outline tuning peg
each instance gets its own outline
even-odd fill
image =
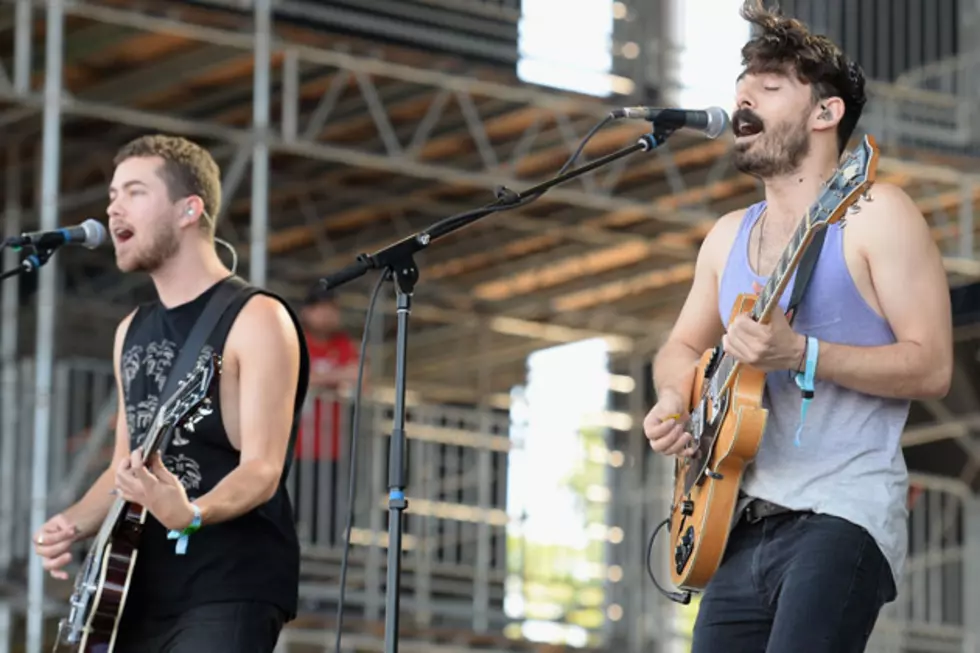
[[[871,193],[870,189],[865,191],[862,195],[862,199],[866,202],[871,202],[873,201],[873,197]]]
[[[857,204],[853,204],[849,209],[849,212],[853,214],[859,214],[861,210],[861,206]]]

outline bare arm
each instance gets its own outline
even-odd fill
[[[233,519],[252,510],[272,498],[279,483],[283,468],[293,419],[295,395],[299,373],[299,336],[285,308],[275,299],[259,295],[247,303],[232,330],[227,347],[238,361],[239,379],[239,418],[241,442],[241,457],[239,466],[218,483],[212,490],[195,501],[202,512],[202,524],[217,523]]]
[[[108,467],[98,478],[80,500],[65,510],[62,515],[78,529],[80,539],[90,537],[97,532],[106,517],[115,497],[110,492],[115,488],[115,469],[120,460],[130,454],[130,436],[126,419],[125,404],[121,381],[120,366],[123,342],[135,311],[121,321],[116,330],[113,352],[114,372],[116,380],[117,398],[117,416],[115,432],[115,444],[112,463]]]
[[[940,253],[919,210],[904,192],[890,185],[875,189],[875,198],[848,226],[862,242],[880,307],[896,337],[897,343],[875,347],[860,347],[820,342],[816,377],[856,391],[883,397],[913,399],[942,397],[947,393],[951,382],[953,355],[951,313],[948,284]]]
[[[707,235],[698,254],[692,286],[669,337],[657,353],[653,367],[654,383],[658,397],[667,393],[676,395],[686,405],[690,396],[697,362],[705,351],[718,343],[724,333],[724,325],[718,313],[718,293],[719,271],[727,258],[727,253],[743,213],[735,212],[722,217]]]

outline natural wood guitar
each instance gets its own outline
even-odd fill
[[[674,485],[669,521],[670,542],[669,551],[672,582],[678,587],[689,592],[702,591],[719,567],[725,551],[744,472],[757,454],[767,422],[768,410],[763,407],[765,373],[728,356],[719,344],[701,357],[693,386],[686,429],[693,437],[696,449],[693,456],[675,458]],[[805,216],[759,295],[742,294],[736,299],[728,324],[742,313],[761,323],[768,322],[802,257],[817,231],[844,219],[848,210],[860,210],[855,204],[873,185],[877,169],[879,150],[872,136],[865,136],[862,142],[846,156]]]
[[[112,653],[138,552],[141,534],[147,512],[143,506],[117,498],[111,507],[77,576],[67,617],[60,622],[53,653]],[[221,358],[214,354],[201,361],[160,409],[141,446],[144,463],[153,453],[164,451],[177,427],[192,431],[196,422],[210,411],[220,372]]]

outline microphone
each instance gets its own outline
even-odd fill
[[[52,249],[64,245],[81,245],[92,250],[102,245],[106,239],[107,233],[105,227],[98,221],[94,219],[87,219],[80,225],[49,231],[33,232],[11,237],[4,241],[4,245],[14,247],[22,247],[29,246],[39,249]]]
[[[641,106],[616,109],[609,114],[612,119],[640,119],[650,121],[661,127],[678,129],[684,127],[703,132],[709,138],[714,139],[721,135],[729,125],[729,116],[721,107],[711,107],[705,110],[693,110],[647,107]]]

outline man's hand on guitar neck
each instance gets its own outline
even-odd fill
[[[779,310],[774,310],[768,323],[760,324],[744,313],[735,317],[722,339],[722,344],[725,351],[739,361],[765,372],[789,370],[799,371],[803,366],[806,343],[806,337],[793,331],[785,315]],[[753,283],[755,292],[761,292],[761,287]]]
[[[116,469],[116,488],[122,498],[143,506],[168,530],[181,530],[190,525],[194,518],[194,512],[185,490],[179,479],[166,468],[158,454],[154,454],[150,457],[148,466],[143,464],[142,450],[136,449],[130,456],[120,461]]]

